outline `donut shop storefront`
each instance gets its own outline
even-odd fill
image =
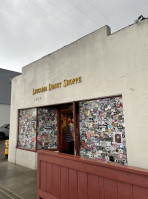
[[[109,36],[109,27],[105,26],[81,39],[36,61],[22,68],[22,74],[12,80],[10,131],[10,140],[8,161],[37,170],[38,194],[38,199],[97,199],[125,199],[130,198],[135,199],[148,198],[148,179],[146,151],[147,144],[144,128],[146,124],[143,115],[142,108],[137,109],[138,106],[145,103],[145,95],[139,94],[143,91],[138,89],[145,86],[144,77],[140,82],[134,81],[136,77],[133,67],[129,67],[129,59],[135,58],[134,55],[126,53],[126,46],[131,47],[128,42],[132,40],[132,31],[123,30],[128,40],[124,39],[124,45],[119,45],[118,38],[119,32]],[[141,69],[141,65],[139,62],[139,71],[144,75],[147,73]],[[140,44],[135,44],[138,40],[134,39],[134,45],[138,48]],[[122,51],[122,57],[119,51],[119,47]],[[143,149],[145,149],[145,156],[143,156]],[[114,48],[109,49],[113,44]],[[144,114],[147,115],[146,108]]]

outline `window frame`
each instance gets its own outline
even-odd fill
[[[37,149],[37,137],[38,121],[38,109],[41,108],[49,108],[53,109],[52,108],[57,110],[57,148],[55,149],[45,149],[48,151],[59,151],[59,136],[60,138],[59,131],[59,110],[56,105],[52,106],[47,106],[35,107],[20,109],[18,109],[18,120],[17,125],[18,123],[17,134],[17,140],[16,149],[24,150],[26,151],[33,152],[37,152],[39,150],[46,150],[44,149]],[[36,114],[36,143],[35,150],[25,148],[21,147],[18,146],[19,138],[19,121],[20,111],[23,110],[27,110],[29,109],[36,109],[37,113]]]
[[[59,149],[59,110],[55,107],[57,106],[52,107],[54,106],[47,106],[45,107],[38,107],[37,110],[37,120],[36,135],[36,151],[41,150],[54,151],[58,151]],[[48,108],[52,109],[52,108],[57,111],[57,148],[53,149],[37,149],[37,141],[38,131],[37,133],[38,125],[38,109],[42,109],[40,108]]]
[[[17,144],[16,148],[19,149],[32,152],[36,152],[37,150],[36,151],[37,143],[38,142],[36,142],[35,149],[30,149],[18,146],[19,138],[19,121],[20,111],[23,110],[36,109],[37,112],[37,108],[38,107],[32,107],[34,108],[29,108],[19,109],[18,112],[18,123],[17,121],[18,125],[17,136]],[[36,134],[37,132],[37,113],[36,114]],[[36,141],[37,141],[37,135],[36,137]]]
[[[74,128],[75,139],[74,144],[74,155],[79,156],[80,156],[80,117],[79,104],[80,102],[96,100],[101,99],[107,98],[122,97],[123,100],[123,98],[122,94],[118,94],[118,95],[107,96],[94,98],[81,100],[69,102],[62,104],[60,102],[60,104],[44,106],[34,107],[21,109],[18,109],[18,126],[17,139],[17,143],[16,148],[19,149],[27,151],[36,152],[40,150],[44,150],[46,149],[42,149],[37,149],[37,137],[38,119],[38,109],[41,108],[50,108],[57,109],[57,149],[47,149],[45,150],[47,151],[57,151],[61,152],[60,145],[60,111],[61,111],[60,107],[64,105],[72,104],[73,110]],[[19,129],[19,114],[20,110],[34,109],[35,108],[37,110],[36,119],[36,145],[35,150],[26,149],[21,147],[18,147]]]

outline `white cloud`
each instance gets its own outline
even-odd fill
[[[21,67],[45,55],[50,53],[63,46],[74,41],[79,38],[105,25],[109,25],[112,29],[112,31],[116,31],[118,26],[119,29],[134,22],[132,21],[142,14],[146,17],[148,4],[147,0],[111,0],[112,1],[104,0],[105,1],[97,0],[74,0],[76,1],[68,0],[21,0],[0,0],[0,22],[1,26],[0,37],[0,68],[4,68],[12,70],[21,71]]]

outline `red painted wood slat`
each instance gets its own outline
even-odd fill
[[[78,172],[78,198],[81,199],[88,199],[88,183],[87,174],[82,172]]]
[[[69,169],[69,199],[77,199],[78,197],[78,180],[77,171],[75,170]]]
[[[47,182],[46,179],[47,181],[46,175],[47,177],[47,173],[46,170],[47,172],[46,162],[42,161],[40,165],[41,167],[41,175],[40,173],[41,181],[41,189],[45,191],[47,190]]]
[[[52,193],[52,185],[53,181],[52,183],[53,179],[53,173],[52,164],[51,163],[47,163],[47,191],[48,193]]]
[[[40,167],[41,162],[38,154],[37,167],[37,199],[39,199],[39,190],[41,187],[41,176],[40,178],[41,172],[41,165]]]
[[[104,185],[105,195],[105,199],[118,199],[117,194],[117,185],[116,181],[104,178]]]
[[[59,199],[59,197],[56,197],[48,193],[41,190],[39,190],[39,195],[41,196],[37,199],[42,199],[40,198],[45,199]]]
[[[73,125],[74,129],[73,127],[74,131],[74,153],[76,156],[76,105],[74,101],[73,104]]]
[[[100,193],[99,186],[99,180],[98,176],[88,174],[88,193],[89,199],[100,199],[99,194],[100,196],[99,191]]]
[[[53,176],[52,180],[53,178],[52,183],[53,181],[52,187],[52,191],[53,195],[60,198],[60,177],[61,179],[60,174],[60,166],[55,164],[53,164]]]
[[[105,195],[104,190],[104,178],[100,177],[99,178],[99,182],[100,194],[99,193],[100,199],[104,199],[105,196],[104,193]]]
[[[118,195],[118,199],[133,199],[133,190],[132,185],[124,183],[118,182],[117,183]]]
[[[148,189],[136,186],[133,186],[133,199],[148,199]]]
[[[68,181],[69,177],[68,178],[69,174],[68,168],[62,167],[61,168],[61,199],[69,199],[69,193],[68,195],[69,191],[68,189],[69,179]]]

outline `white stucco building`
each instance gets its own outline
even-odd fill
[[[89,101],[88,105],[92,99],[106,99],[116,96],[122,97],[124,120],[122,124],[125,129],[127,160],[128,165],[145,168],[148,168],[148,147],[147,143],[148,137],[147,129],[148,119],[148,110],[147,106],[148,96],[148,19],[141,21],[112,34],[110,32],[110,28],[106,26],[82,38],[77,41],[42,58],[22,68],[22,74],[12,80],[11,108],[10,135],[9,161],[18,164],[35,169],[38,168],[36,164],[37,160],[36,145],[33,151],[28,150],[29,148],[27,144],[21,145],[26,147],[20,147],[21,139],[25,138],[22,121],[23,115],[31,113],[23,111],[27,109],[47,106],[59,110],[59,105],[75,102]],[[102,127],[101,136],[117,130],[114,121],[115,128],[109,131],[108,127]],[[41,140],[41,136],[38,131],[31,139],[35,141]],[[32,132],[30,132],[23,142],[28,142]],[[81,126],[84,130],[80,123],[79,129],[81,138]],[[86,151],[88,147],[82,151],[80,149],[80,154]],[[87,110],[91,115],[93,110]],[[60,143],[60,134],[57,143]],[[38,119],[37,126],[41,122]],[[107,160],[107,154],[103,155]],[[57,129],[58,135],[61,131]],[[36,132],[38,126],[34,128]],[[84,135],[84,139],[86,145],[86,139]],[[57,150],[61,150],[58,145]],[[84,123],[87,121],[82,118]],[[124,154],[121,148],[121,154]],[[31,147],[34,142],[32,140]],[[20,138],[19,145],[17,144]],[[110,147],[110,144],[105,145]],[[47,149],[50,149],[49,144]],[[68,82],[65,80],[72,80]],[[108,107],[104,112],[109,108],[109,104]],[[59,123],[56,125],[59,127]],[[88,126],[89,131],[91,131]]]

